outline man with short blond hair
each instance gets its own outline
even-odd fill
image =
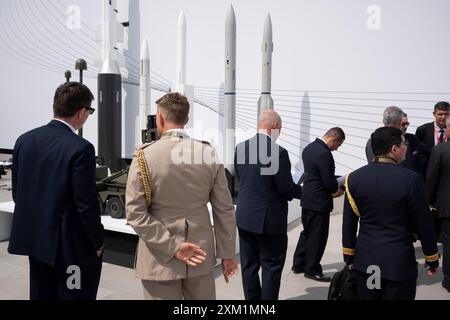
[[[236,273],[237,267],[235,256],[235,239],[236,225],[232,200],[228,189],[223,165],[219,161],[214,149],[209,143],[191,139],[183,128],[188,121],[189,103],[185,96],[178,93],[169,93],[157,101],[156,121],[159,140],[137,148],[130,167],[126,191],[126,206],[127,220],[139,237],[135,266],[136,276],[143,281],[145,299],[169,299],[173,300],[186,299],[198,299],[205,300],[216,299],[213,272],[217,258],[221,259],[224,278],[228,283],[228,278]],[[211,222],[207,204],[211,202],[214,231]]]

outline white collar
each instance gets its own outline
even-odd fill
[[[265,135],[271,139],[273,138],[268,134],[267,133],[262,131],[258,131],[258,134],[262,134]]]
[[[76,129],[71,125],[65,121],[60,119],[54,118],[52,119],[63,123],[69,127],[72,131],[74,134],[76,131]]]
[[[172,129],[164,131],[164,133],[177,132],[182,133],[186,135],[187,134],[185,130],[181,128],[174,128],[176,129]]]
[[[433,122],[435,130],[435,132],[440,132],[440,130],[443,130],[445,134],[446,132],[446,128],[441,128],[435,123],[437,122]]]

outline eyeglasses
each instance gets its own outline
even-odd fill
[[[92,115],[95,111],[95,109],[91,107],[83,107],[87,109],[90,115]]]
[[[406,127],[410,125],[410,123],[408,122],[404,122],[406,123],[401,123],[401,126],[403,127],[407,126]]]

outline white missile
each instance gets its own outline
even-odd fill
[[[150,108],[151,94],[151,88],[150,65],[150,61],[149,48],[148,43],[145,37],[141,46],[140,69],[140,89],[139,110],[140,128],[142,140],[142,144],[146,142],[146,134],[148,118],[148,113]]]
[[[188,131],[193,128],[194,114],[193,90],[193,86],[186,84],[186,41],[187,43],[186,36],[186,21],[185,16],[183,11],[181,11],[178,18],[177,35],[177,60],[176,81],[177,79],[176,87],[177,85],[176,91],[185,96],[188,100],[190,105],[189,114],[189,120],[185,127]]]
[[[233,175],[234,171],[233,158],[234,160],[235,137],[236,102],[236,19],[234,10],[231,4],[227,13],[225,27],[225,70],[224,93],[224,127],[225,131],[224,138],[224,161],[226,168]]]
[[[273,109],[273,100],[271,96],[271,84],[272,62],[273,43],[272,40],[272,25],[270,15],[269,13],[265,21],[263,37],[262,50],[262,76],[261,95],[258,101],[258,118],[262,111],[269,109]]]
[[[177,74],[176,76],[178,88],[178,92],[183,93],[184,95],[184,90],[183,86],[185,85],[186,81],[186,23],[185,16],[183,11],[181,11],[178,18],[177,39]]]
[[[116,58],[117,54],[114,48],[118,41],[119,35],[116,14],[115,2],[112,0],[104,0],[103,13],[102,34],[102,65],[100,73],[107,74],[120,74],[120,70]]]

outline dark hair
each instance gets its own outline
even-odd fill
[[[61,117],[65,118],[74,116],[76,112],[84,107],[90,107],[93,99],[94,101],[94,97],[88,87],[78,82],[69,82],[61,85],[57,88],[54,97],[53,108],[54,116]]]
[[[179,125],[185,125],[188,119],[189,111],[190,106],[187,98],[179,93],[175,92],[176,93],[169,93],[165,95],[156,101],[156,103],[162,110],[165,115],[165,119],[170,122]]]
[[[439,101],[441,102],[436,103],[434,107],[434,111],[436,112],[438,110],[445,111],[449,111],[450,109],[450,105],[449,103],[444,101]]]
[[[400,146],[402,142],[402,137],[403,133],[400,129],[393,127],[382,127],[375,130],[371,135],[371,144],[373,152],[375,156],[379,156],[388,154],[394,145]]]
[[[336,138],[340,141],[344,141],[345,139],[345,134],[343,130],[339,127],[333,127],[326,132],[325,136],[327,136],[331,137]]]

